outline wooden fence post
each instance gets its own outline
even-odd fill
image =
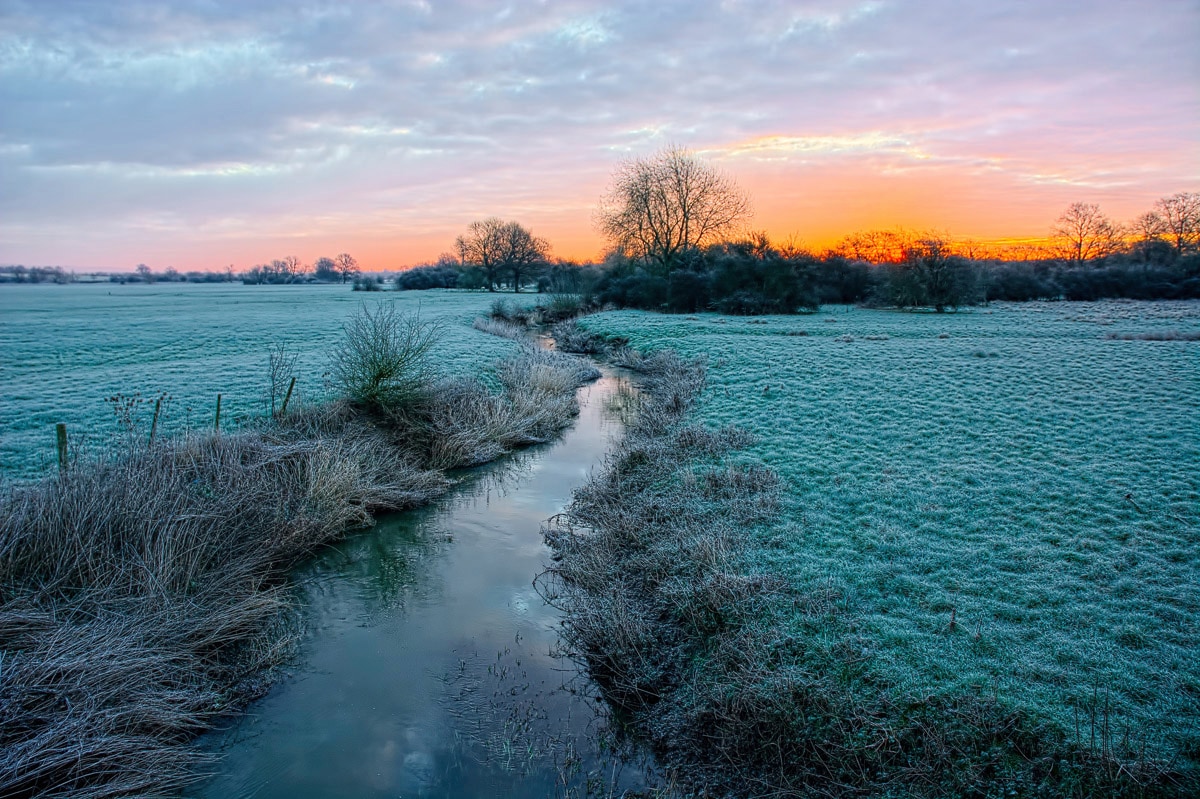
[[[65,471],[68,464],[68,448],[67,429],[65,423],[56,423],[56,439],[58,463],[60,471]]]

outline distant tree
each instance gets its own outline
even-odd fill
[[[830,254],[849,260],[864,261],[875,264],[898,263],[906,259],[906,248],[913,238],[911,234],[900,230],[874,230],[858,231],[846,236],[831,249]]]
[[[314,264],[314,276],[317,280],[329,282],[337,282],[340,276],[336,263],[333,259],[326,257],[320,257]]]
[[[154,277],[150,268],[145,264],[138,264],[135,270],[138,275],[140,280],[146,283],[150,283],[154,282]]]
[[[749,198],[734,181],[683,148],[671,146],[649,157],[627,161],[618,167],[611,186],[597,213],[597,225],[614,247],[623,249],[630,257],[643,260],[651,269],[664,277],[680,266],[685,254],[729,235],[752,214]]]
[[[549,253],[549,243],[543,239],[536,237],[528,230],[515,222],[506,222],[501,230],[501,258],[504,270],[510,273],[514,292],[520,292],[523,283],[537,275],[546,265]]]
[[[457,237],[456,247],[464,267],[479,269],[483,276],[485,285],[491,292],[507,278],[511,283],[515,291],[519,291],[523,283],[545,264],[550,247],[545,240],[533,236],[531,232],[516,222],[506,222],[496,217],[470,223],[467,234]]]
[[[1129,231],[1141,242],[1147,242],[1160,239],[1167,231],[1167,226],[1164,218],[1154,211],[1149,211],[1138,216],[1129,226]]]
[[[901,307],[929,306],[939,313],[978,301],[978,282],[976,273],[967,258],[954,254],[951,243],[939,236],[928,235],[918,237],[906,245],[904,261],[890,267],[887,288],[890,302]]]
[[[1155,208],[1163,223],[1163,233],[1168,236],[1180,256],[1186,251],[1196,249],[1200,244],[1200,193],[1183,192],[1159,200],[1156,204]]]
[[[336,268],[337,272],[341,277],[343,283],[353,279],[360,274],[357,260],[348,253],[342,253],[337,256],[335,260]]]
[[[495,291],[501,275],[503,267],[501,254],[504,222],[496,216],[470,223],[466,234],[457,237],[455,245],[463,266],[478,268],[483,278],[483,285],[491,292]]]
[[[1121,229],[1101,212],[1097,204],[1077,202],[1069,206],[1058,219],[1052,233],[1057,245],[1058,256],[1073,266],[1079,266],[1089,261],[1101,259],[1115,252],[1121,245]]]

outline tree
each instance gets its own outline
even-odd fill
[[[618,167],[609,192],[603,200],[597,214],[598,227],[610,242],[665,276],[678,267],[684,254],[730,234],[751,215],[750,201],[733,180],[702,161],[685,149],[671,146],[650,157],[628,161]]]
[[[338,280],[339,274],[336,263],[333,259],[326,257],[320,257],[314,264],[314,275],[317,280],[334,282]]]
[[[516,222],[505,222],[495,216],[484,220],[472,222],[468,227],[468,233],[456,238],[456,247],[464,266],[478,268],[484,276],[484,282],[489,291],[494,291],[506,276],[511,280],[514,290],[519,292],[523,281],[529,278],[533,272],[545,264],[550,247],[545,240],[533,236],[531,232]]]
[[[1098,204],[1077,202],[1069,206],[1059,218],[1053,231],[1060,257],[1075,267],[1089,261],[1103,258],[1114,252],[1120,245],[1121,230],[1101,212]]]
[[[1157,214],[1161,217],[1165,234],[1170,238],[1178,254],[1182,255],[1185,250],[1195,249],[1200,243],[1200,193],[1181,192],[1158,201],[1155,206]]]
[[[337,273],[341,276],[343,284],[344,283],[358,276],[359,270],[356,259],[347,253],[342,253],[337,256],[335,260],[336,268]]]
[[[501,231],[505,223],[497,217],[491,217],[487,219],[470,223],[467,233],[456,238],[455,245],[463,265],[480,269],[489,292],[494,292],[501,273]]]
[[[979,284],[977,272],[967,258],[953,253],[953,245],[946,239],[934,234],[923,234],[915,237],[905,244],[903,261],[886,266],[886,280],[880,287],[886,301],[899,307],[932,307],[939,313],[975,302],[979,299]]]
[[[520,292],[523,281],[536,276],[536,272],[540,271],[546,264],[549,252],[549,244],[543,239],[533,236],[531,232],[515,222],[507,222],[501,229],[501,258],[505,271],[511,273],[514,292]]]

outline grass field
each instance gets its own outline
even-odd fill
[[[753,531],[752,568],[781,575],[801,590],[831,584],[849,606],[872,683],[902,696],[985,694],[1054,722],[1087,745],[1090,712],[1106,707],[1112,736],[1144,744],[1149,752],[1196,762],[1200,745],[1200,343],[1184,340],[1200,331],[1200,303],[1113,302],[1006,305],[944,315],[833,308],[811,316],[750,318],[607,312],[581,320],[589,331],[629,339],[633,347],[708,356],[710,378],[692,418],[711,426],[735,423],[758,435],[758,443],[738,456],[772,467],[784,480],[781,520]]]
[[[139,395],[145,401],[134,408],[137,420],[148,427],[155,397],[164,391],[171,396],[160,433],[211,426],[217,392],[222,394],[223,426],[265,414],[269,348],[282,342],[298,355],[298,396],[312,402],[326,399],[330,356],[345,320],[364,303],[395,302],[401,310],[420,310],[424,318],[445,320],[446,328],[438,346],[438,366],[448,374],[470,375],[517,351],[515,343],[470,329],[474,317],[484,315],[496,295],[451,291],[354,293],[346,286],[263,286],[175,284],[0,286],[0,430],[0,475],[28,477],[43,473],[54,460],[54,424],[67,422],[73,440],[102,447],[119,428],[109,397]]]

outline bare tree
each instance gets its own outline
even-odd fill
[[[501,232],[505,224],[499,217],[492,217],[470,223],[467,233],[456,238],[455,245],[463,265],[477,267],[482,270],[488,290],[493,293],[500,277],[502,268],[502,237]]]
[[[1098,204],[1077,202],[1069,206],[1059,218],[1052,232],[1053,237],[1056,241],[1059,256],[1074,266],[1078,266],[1088,261],[1102,258],[1113,253],[1121,244],[1121,229],[1101,212]]]
[[[470,223],[467,234],[457,237],[456,247],[464,266],[474,266],[482,270],[488,290],[492,291],[507,278],[511,280],[514,290],[519,292],[522,283],[546,262],[550,247],[545,240],[534,236],[530,231],[514,221],[505,222],[495,216],[487,219]]]
[[[864,261],[875,264],[900,263],[907,258],[907,249],[914,239],[914,235],[901,229],[889,230],[872,229],[852,233],[844,237],[831,250],[834,254],[851,260]]]
[[[1139,242],[1147,242],[1159,240],[1166,232],[1166,224],[1162,217],[1153,210],[1140,215],[1129,224],[1127,230],[1136,237]]]
[[[337,273],[341,276],[343,283],[358,276],[359,272],[358,264],[355,258],[347,253],[341,253],[334,260]]]
[[[549,244],[543,239],[533,236],[531,232],[515,222],[506,222],[501,229],[501,259],[504,270],[511,274],[514,292],[520,292],[523,280],[532,276],[545,265],[549,254]]]
[[[679,263],[684,253],[729,235],[751,215],[750,200],[733,180],[702,161],[685,149],[671,146],[650,157],[628,161],[618,166],[608,195],[603,199],[597,214],[598,227],[614,246],[624,249],[631,257],[642,259],[668,275]]]
[[[1200,243],[1200,193],[1182,192],[1157,201],[1155,208],[1163,223],[1164,233],[1169,237],[1177,252],[1182,255],[1185,250],[1195,249]]]

